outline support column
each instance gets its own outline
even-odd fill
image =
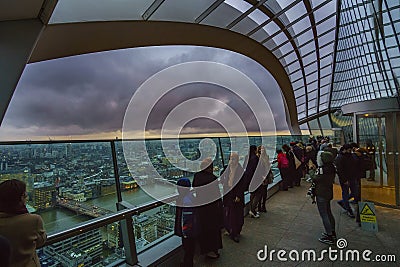
[[[31,19],[27,20],[5,21],[0,22],[0,34],[1,38],[0,47],[0,100],[0,126],[3,119],[7,108],[22,73],[40,34],[44,26],[39,19]]]

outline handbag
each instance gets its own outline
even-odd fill
[[[298,169],[300,167],[301,163],[301,161],[297,158],[295,154],[293,152],[295,164],[296,169]]]

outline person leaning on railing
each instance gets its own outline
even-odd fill
[[[0,235],[4,236],[9,241],[11,248],[10,266],[17,267],[37,267],[41,266],[35,250],[44,245],[47,237],[46,233],[43,227],[43,219],[38,215],[29,213],[26,207],[26,203],[28,196],[26,190],[26,185],[24,182],[14,179],[5,181],[0,184]]]

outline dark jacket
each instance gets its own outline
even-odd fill
[[[342,184],[349,181],[351,179],[352,175],[352,170],[353,166],[352,164],[353,160],[352,155],[348,153],[344,153],[340,152],[336,158],[335,160],[336,170],[337,171],[340,183]]]
[[[219,188],[217,183],[215,183],[217,177],[210,172],[204,170],[195,174],[193,180],[193,187],[196,192],[196,201],[198,205],[206,199],[217,199],[204,205],[204,204],[197,208],[197,216],[199,224],[199,233],[200,253],[202,254],[217,250],[222,248],[221,228],[223,227],[223,210],[221,197]],[[203,186],[211,183],[211,185],[204,187]]]
[[[258,174],[256,171],[257,171],[257,167],[258,165],[259,159],[257,155],[253,154],[254,155],[250,155],[250,157],[246,158],[245,163],[247,163],[245,166],[245,189],[251,192],[255,191],[257,189],[258,185],[256,186],[254,182],[255,181]]]
[[[325,199],[329,200],[333,199],[333,184],[335,176],[335,168],[333,164],[334,159],[332,154],[329,152],[323,152],[321,155],[323,165],[317,169],[317,174],[313,180],[315,184],[315,194],[317,197],[321,197]]]
[[[360,180],[358,179],[364,178],[366,177],[366,173],[364,169],[363,168],[363,155],[359,152],[354,152],[350,155],[352,155],[352,159],[351,164],[352,164],[351,171],[351,179]]]
[[[228,185],[229,176],[230,170],[230,166],[228,165],[220,178],[223,185],[224,195],[223,200],[224,206],[239,205],[244,206],[244,193],[246,189],[246,183],[244,175],[244,171],[240,164],[239,164],[236,170],[233,185],[234,185],[231,189]],[[240,200],[239,204],[234,202],[234,201],[237,196]]]

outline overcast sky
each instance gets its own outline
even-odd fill
[[[239,54],[224,50],[212,48],[187,46],[171,46],[169,47],[153,47],[128,49],[76,56],[27,65],[11,101],[0,130],[0,140],[11,140],[63,139],[68,138],[83,139],[87,138],[95,139],[120,137],[124,115],[130,100],[137,88],[150,77],[165,68],[179,63],[195,61],[211,61],[225,64],[235,68],[247,75],[256,83],[266,97],[274,116],[277,131],[287,131],[287,127],[281,93],[277,84],[270,74],[255,61]],[[244,123],[248,131],[258,131],[252,112],[242,101],[227,90],[218,86],[204,83],[194,83],[179,87],[171,91],[155,105],[154,110],[150,115],[147,130],[156,133],[160,130],[163,120],[174,107],[183,101],[196,97],[209,97],[221,100],[236,111]],[[216,123],[206,119],[198,119],[189,123],[182,132],[187,133],[222,132],[225,131]]]

